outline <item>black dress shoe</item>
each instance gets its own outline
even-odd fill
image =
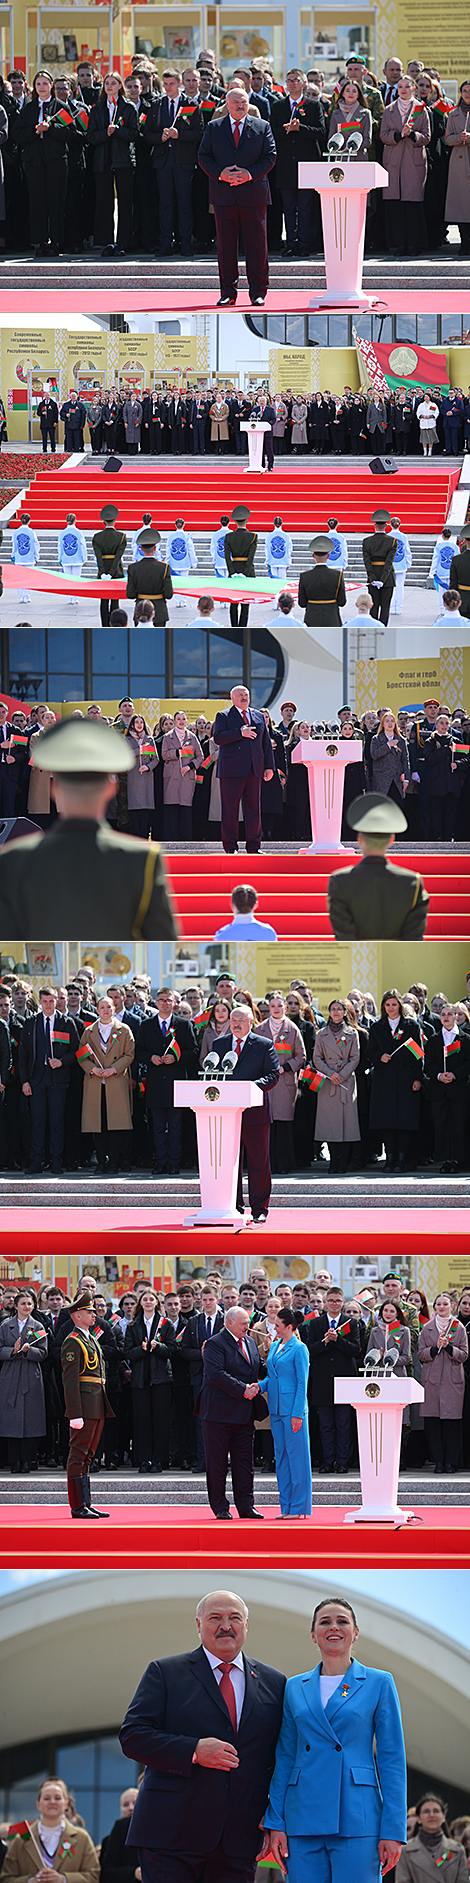
[[[108,1518],[110,1514],[109,1512],[103,1509],[95,1507],[91,1505],[88,1508],[92,1516],[100,1518]]]
[[[254,298],[250,297],[251,305],[255,307],[263,307],[265,302],[265,295],[261,295]]]
[[[230,1511],[224,1511],[216,1514],[217,1520],[222,1521],[232,1521],[232,1515]]]
[[[98,1513],[86,1506],[82,1511],[71,1512],[73,1520],[96,1520]]]
[[[143,1462],[139,1467],[139,1475],[147,1475],[152,1471],[152,1466],[150,1462]]]
[[[254,1506],[245,1512],[239,1512],[239,1516],[241,1520],[264,1520],[263,1513],[259,1512]]]
[[[254,1223],[262,1222],[266,1222],[268,1211],[262,1211],[258,1214],[252,1213],[252,1219]]]
[[[235,306],[237,297],[236,296],[220,296],[216,306],[226,307]]]

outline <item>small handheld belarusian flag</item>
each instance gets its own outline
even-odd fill
[[[387,1323],[387,1333],[395,1333],[400,1331],[401,1324],[399,1320],[394,1320],[394,1321]]]
[[[24,1840],[30,1835],[30,1828],[27,1821],[22,1821],[9,1826],[5,1834],[8,1840],[12,1839],[16,1836],[18,1836]]]
[[[76,112],[75,115],[76,120],[80,123],[83,129],[86,130],[88,126],[89,113],[85,105],[83,103]]]
[[[91,1029],[91,1025],[95,1023],[90,1023],[90,1026],[86,1028],[79,1047],[76,1051],[76,1058],[79,1063],[87,1057],[94,1057],[93,1050],[87,1042],[86,1035]]]
[[[52,1035],[53,1043],[70,1045],[70,1036],[68,1032],[64,1032],[54,1029]]]
[[[155,757],[156,753],[156,749],[153,741],[149,742],[147,741],[142,744],[140,748],[140,755],[142,759]]]
[[[449,1046],[446,1050],[446,1059],[461,1051],[461,1044],[460,1039],[455,1039]]]
[[[470,746],[459,742],[452,742],[452,754],[456,753],[463,756],[468,756],[470,752]]]
[[[292,1049],[288,1041],[282,1036],[280,1036],[275,1044],[275,1049],[279,1058],[284,1059],[291,1056],[292,1052]]]
[[[341,1324],[338,1328],[338,1334],[343,1337],[347,1337],[351,1330],[351,1324],[349,1320]]]
[[[181,1057],[181,1051],[173,1032],[171,1030],[165,1038],[165,1052],[171,1052],[176,1060],[179,1061]]]
[[[310,1082],[310,1089],[314,1092],[318,1091],[326,1081],[326,1075],[322,1075],[317,1071],[315,1071]]]
[[[417,1061],[422,1062],[424,1058],[424,1050],[420,1043],[419,1043],[412,1038],[409,1038],[404,1042],[405,1046],[412,1054]]]

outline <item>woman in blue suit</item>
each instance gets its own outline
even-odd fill
[[[364,1666],[350,1657],[359,1632],[351,1605],[333,1598],[321,1602],[313,1613],[312,1638],[322,1654],[319,1668],[287,1681],[281,1730],[265,1823],[264,1857],[269,1854],[286,1875],[287,1858],[289,1883],[349,1883],[375,1883],[397,1864],[406,1835],[406,1760],[400,1709],[395,1683],[389,1673]]]
[[[304,1517],[312,1513],[312,1479],[308,1423],[307,1385],[309,1366],[308,1350],[297,1337],[296,1328],[303,1317],[288,1308],[281,1308],[277,1316],[276,1324],[277,1339],[273,1342],[267,1355],[267,1395],[275,1453],[275,1458],[282,1517]]]

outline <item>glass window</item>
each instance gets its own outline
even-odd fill
[[[92,1787],[95,1781],[95,1740],[90,1740],[65,1746],[59,1746],[57,1754],[57,1775],[71,1785],[75,1796],[80,1788],[85,1786]],[[86,1816],[85,1812],[79,1804],[81,1815]]]
[[[210,675],[210,683],[227,682],[230,690],[237,681],[243,679],[243,650],[242,645],[234,644],[232,639],[226,639],[215,631],[211,629],[209,643]]]
[[[114,1735],[103,1739],[99,1742],[100,1758],[100,1785],[113,1788],[116,1784],[120,1789],[127,1788],[129,1767],[129,1763],[122,1751],[118,1740]]]
[[[49,672],[53,669],[57,671],[61,669],[66,674],[75,674],[79,671],[84,672],[84,633],[83,628],[74,628],[73,632],[69,630],[48,628],[48,660]]]
[[[303,315],[289,315],[286,319],[286,341],[289,345],[304,347],[305,343],[305,319]]]
[[[47,692],[46,671],[46,630],[19,626],[9,629],[9,661],[10,671],[9,686],[20,698],[27,688],[26,696],[29,703],[38,698],[43,700]]]
[[[460,344],[462,335],[462,316],[455,312],[453,313],[443,313],[441,317],[441,338],[443,344]],[[467,317],[465,317],[465,323],[467,326]]]
[[[366,341],[370,341],[372,336],[372,321],[370,316],[366,315],[359,315],[355,320],[354,324],[357,333],[360,338],[364,338]]]
[[[49,670],[48,683],[48,699],[55,701],[73,700],[80,702],[84,696],[84,677],[83,672],[72,673],[61,671]],[[110,696],[106,692],[105,697]]]
[[[393,322],[391,316],[387,317],[377,316],[373,318],[372,329],[372,339],[389,343],[393,341]]]
[[[130,663],[131,675],[136,667],[142,672],[153,678],[157,671],[160,676],[165,674],[165,627],[130,627]]]
[[[117,673],[114,669],[111,676],[109,668],[103,673],[94,669],[92,677],[92,698],[99,702],[105,700],[116,700],[126,697],[128,686],[127,662],[126,668]]]
[[[144,673],[132,667],[130,681],[130,693],[132,698],[164,698],[166,694],[165,673],[152,672],[152,674]]]
[[[397,341],[404,341],[415,342],[417,337],[416,328],[417,324],[416,315],[400,313],[396,314],[396,323],[395,336]]]
[[[206,681],[207,669],[207,636],[205,628],[174,628],[173,635],[173,655],[175,692],[180,685],[186,686],[188,674],[203,677]]]
[[[438,339],[438,317],[437,313],[430,312],[425,314],[418,314],[417,321],[417,341],[426,346],[431,346],[436,344]]]
[[[285,316],[281,315],[269,315],[266,320],[266,336],[268,340],[275,342],[285,343],[286,333],[286,327]]]
[[[350,344],[349,339],[349,319],[347,315],[329,316],[329,345],[332,347],[346,347]]]
[[[308,315],[308,339],[313,342],[315,346],[323,347],[327,345],[328,334],[327,321],[327,315]]]
[[[93,629],[93,666],[96,671],[105,672],[114,680],[118,670],[122,673],[127,673],[128,655],[128,632],[126,628],[110,628],[102,627]],[[127,677],[123,684],[127,685]],[[110,697],[108,692],[105,697]]]

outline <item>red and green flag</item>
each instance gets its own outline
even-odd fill
[[[446,1050],[446,1059],[454,1055],[460,1051],[461,1047],[460,1039],[455,1039]]]
[[[412,1055],[418,1062],[422,1062],[424,1058],[424,1051],[421,1045],[411,1037],[405,1041],[405,1048],[410,1051]]]
[[[22,1821],[9,1826],[6,1832],[6,1836],[8,1840],[12,1839],[16,1836],[18,1836],[24,1841],[30,1836],[30,1828],[27,1821]]]
[[[365,339],[353,328],[353,333],[362,379],[366,378],[374,391],[384,396],[397,389],[420,388],[447,390],[450,384],[445,349],[437,353],[418,344],[405,342],[388,344]]]
[[[341,1324],[338,1328],[338,1334],[343,1337],[347,1337],[351,1330],[351,1324],[349,1320]]]

